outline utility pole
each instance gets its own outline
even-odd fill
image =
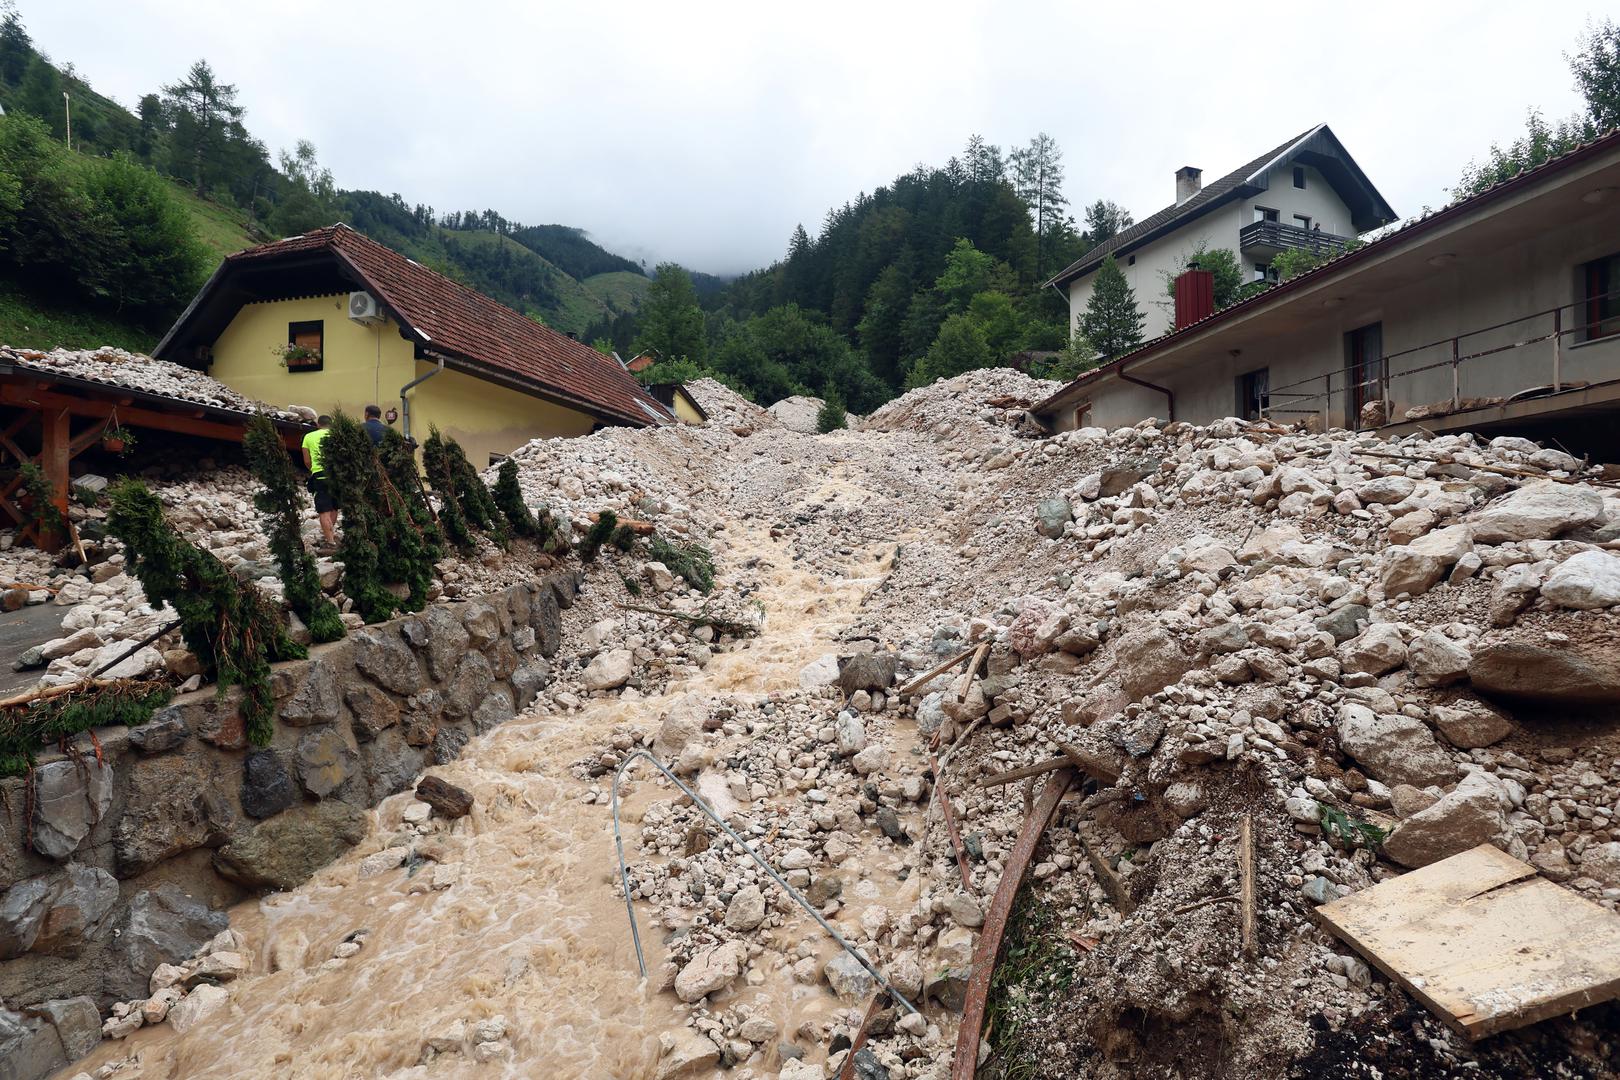
[[[71,133],[71,116],[70,97],[69,92],[64,90],[63,93],[65,117],[65,142],[68,149],[72,150]]]

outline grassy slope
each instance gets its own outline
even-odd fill
[[[652,281],[643,275],[628,271],[616,271],[594,275],[583,280],[582,285],[610,309],[615,314],[638,311],[644,301]]]
[[[537,317],[547,325],[568,333],[581,334],[590,324],[609,312],[608,304],[584,284],[568,275],[555,265],[509,237],[486,231],[457,231],[451,234],[462,245],[498,245],[506,247],[515,259],[536,261],[551,271],[550,285],[558,294],[556,306],[549,310],[536,306],[524,313]],[[604,277],[615,277],[619,275],[600,275]]]
[[[153,332],[99,315],[62,308],[28,295],[13,291],[4,283],[0,283],[0,344],[28,348],[47,349],[59,346],[71,348],[91,348],[108,345],[144,353],[155,345],[159,336]]]
[[[171,190],[193,220],[194,233],[211,255],[209,271],[213,269],[213,264],[226,255],[261,242],[261,238],[256,237],[245,213],[198,197],[191,188],[171,181]]]

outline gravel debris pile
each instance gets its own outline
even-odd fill
[[[163,396],[239,413],[261,413],[289,421],[314,420],[313,414],[305,415],[306,411],[278,408],[244,396],[200,371],[170,362],[108,346],[93,350],[54,349],[48,352],[0,346],[0,362],[9,362],[17,366]]]
[[[555,720],[568,756],[546,762],[544,739],[506,765],[471,744],[454,770],[516,792],[550,767],[606,838],[614,771],[644,748],[684,780],[922,1014],[885,999],[853,1050],[876,981],[679,789],[641,762],[621,787],[624,848],[655,1000],[675,1017],[643,1077],[825,1080],[849,1060],[861,1078],[945,1080],[980,930],[1027,812],[1048,776],[989,787],[980,782],[1074,749],[1090,763],[1039,844],[992,999],[988,1048],[1003,1076],[1606,1076],[1620,1071],[1620,1010],[1606,1004],[1469,1046],[1312,920],[1313,907],[1487,842],[1606,909],[1620,905],[1620,580],[1620,490],[1615,472],[1517,438],[1311,433],[1233,420],[1038,434],[1026,412],[1058,385],[996,369],[913,390],[848,430],[817,437],[793,431],[714,382],[692,386],[712,422],[532,443],[514,453],[526,497],[582,528],[606,510],[713,553],[718,582],[703,594],[645,548],[603,550],[567,619],[552,682],[518,724]],[[1241,946],[1238,839],[1245,818],[1254,832],[1258,911],[1253,955]],[[526,1031],[525,1003],[492,986],[478,1008],[512,1018],[509,1050],[520,1068],[548,1060]],[[579,904],[623,916],[607,840],[579,881]],[[965,684],[961,664],[901,694],[924,671],[987,642],[985,665]],[[514,796],[528,828],[549,805]],[[941,809],[946,797],[961,832],[959,857]]]

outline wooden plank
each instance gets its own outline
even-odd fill
[[[933,679],[958,663],[970,657],[977,650],[970,648],[944,661],[908,682],[896,691],[896,696],[904,696]]]
[[[957,702],[965,702],[972,685],[973,680],[979,669],[984,662],[991,647],[991,641],[984,641],[975,650],[964,674],[958,682],[955,693]]]
[[[886,993],[880,989],[873,997],[863,1017],[862,1021],[848,1050],[838,1076],[838,1080],[855,1080],[856,1072],[855,1054],[867,1044],[869,1027],[881,1009]]]
[[[1620,997],[1620,916],[1537,875],[1534,868],[1486,844],[1315,909],[1316,918],[1464,1037],[1472,1040]]]
[[[1063,797],[1078,777],[1073,768],[1063,767],[1055,771],[1045,785],[1033,810],[1027,815],[1018,839],[1009,857],[989,909],[974,952],[972,970],[952,1061],[951,1080],[973,1080],[976,1073],[979,1047],[990,982],[1013,905],[1036,849]]]
[[[941,765],[936,755],[930,750],[930,760],[935,780],[934,793],[939,802],[949,838],[952,844],[964,892],[971,892],[971,875],[966,853],[965,845],[960,833],[955,812],[950,800],[949,792]]]
[[[65,520],[68,509],[68,495],[70,483],[69,464],[71,459],[70,416],[66,409],[48,411],[42,416],[43,440],[39,461],[50,490],[51,501]],[[52,529],[48,531],[41,530],[40,547],[48,551],[58,551],[69,539]]]
[[[245,416],[238,422],[203,419],[187,414],[200,412],[190,403],[183,403],[187,413],[171,413],[143,407],[117,405],[110,401],[36,389],[18,385],[0,385],[0,403],[41,410],[65,410],[73,415],[109,419],[116,410],[119,421],[126,426],[150,428],[238,443],[242,441],[249,418]],[[294,448],[299,445],[303,432],[279,429],[285,445]]]
[[[1247,814],[1241,819],[1239,853],[1240,894],[1241,906],[1241,939],[1243,954],[1252,959],[1257,952],[1255,875],[1255,857],[1252,816]]]

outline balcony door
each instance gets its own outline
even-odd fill
[[[1382,386],[1384,375],[1381,323],[1374,323],[1350,331],[1345,336],[1346,370],[1350,383],[1347,396],[1348,414],[1345,427],[1356,429],[1361,427],[1362,406],[1382,398]]]

